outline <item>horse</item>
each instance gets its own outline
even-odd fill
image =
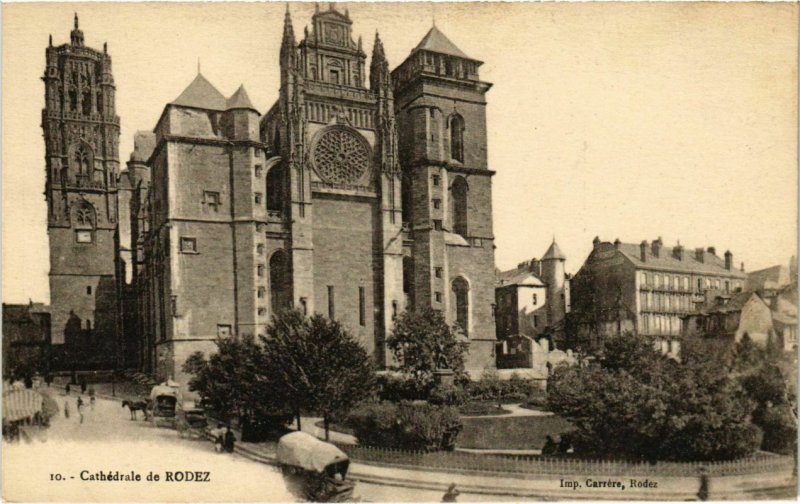
[[[147,406],[147,402],[143,400],[139,400],[135,401],[131,400],[125,400],[121,403],[123,408],[127,406],[129,408],[131,416],[131,420],[137,420],[137,416],[136,412],[140,410],[144,413],[145,419],[146,420],[148,419]]]

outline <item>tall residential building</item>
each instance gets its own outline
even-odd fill
[[[572,336],[591,338],[628,330],[660,339],[664,351],[677,352],[677,341],[681,331],[681,317],[695,310],[696,306],[714,299],[719,295],[727,296],[742,290],[747,274],[734,266],[732,253],[728,251],[721,257],[717,255],[714,247],[687,250],[679,244],[673,247],[665,247],[660,237],[651,243],[629,244],[616,240],[612,243],[595,238],[592,251],[572,281]]]
[[[42,126],[45,144],[47,219],[50,253],[50,304],[53,344],[77,344],[89,350],[80,364],[93,367],[114,365],[119,333],[117,267],[117,179],[119,168],[118,143],[120,120],[115,113],[115,88],[110,57],[105,48],[101,51],[86,47],[76,14],[69,44],[52,46],[52,37],[46,51],[45,86],[45,107],[42,112]]]
[[[478,372],[493,364],[495,333],[491,307],[494,299],[494,259],[491,217],[491,174],[486,165],[485,93],[491,86],[478,80],[479,62],[466,56],[434,27],[404,63],[391,74],[381,40],[376,34],[367,78],[367,58],[361,39],[353,40],[351,16],[332,7],[317,11],[299,44],[288,11],[285,17],[279,58],[280,86],[277,102],[261,118],[242,87],[228,99],[200,74],[163,112],[155,130],[155,149],[150,157],[151,183],[137,215],[146,215],[142,235],[143,268],[138,276],[143,338],[150,338],[145,364],[159,376],[181,378],[181,365],[193,351],[212,352],[217,336],[263,334],[273,314],[290,307],[336,319],[358,338],[380,366],[392,363],[384,344],[396,316],[410,307],[431,306],[444,312],[448,322],[460,325],[469,343],[468,368]]]

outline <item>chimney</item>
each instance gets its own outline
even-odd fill
[[[646,262],[646,256],[648,244],[649,243],[645,240],[641,242],[640,247],[640,259],[642,262]]]
[[[616,238],[614,242],[614,246],[616,250],[619,250],[621,245],[621,242],[619,238]]]
[[[597,235],[593,240],[593,248],[596,249],[598,248],[601,242],[601,241]]]
[[[537,275],[537,276],[541,277],[542,272],[541,269],[541,261],[535,258],[533,258],[530,262],[530,271]]]
[[[673,249],[673,255],[677,260],[681,261],[683,260],[684,250],[683,246],[678,242],[678,243]]]
[[[714,246],[710,246],[707,248],[707,252],[713,255],[716,255],[716,250]]]
[[[701,247],[697,248],[696,247],[695,254],[696,260],[699,262],[704,262],[704,256],[705,250]]]
[[[661,237],[658,237],[657,239],[652,242],[652,247],[651,245],[653,255],[656,257],[660,257],[660,249],[663,243]]]
[[[729,250],[727,251],[726,251],[724,255],[725,259],[725,268],[728,270],[732,270],[733,266],[733,255]]]
[[[744,262],[741,262],[741,264],[740,268],[741,272],[745,272],[745,269]]]

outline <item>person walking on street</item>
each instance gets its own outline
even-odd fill
[[[83,407],[84,401],[83,403],[82,397],[79,396],[77,399],[77,408],[80,418],[80,423],[82,424],[84,419],[83,412]]]
[[[71,388],[69,383],[67,383],[65,387],[65,393],[66,395],[70,395],[70,390]]]
[[[218,423],[217,428],[211,431],[211,435],[213,436],[214,440],[214,447],[216,452],[220,454],[223,450],[224,440],[224,431],[222,423]]]
[[[697,496],[700,501],[707,501],[709,498],[709,478],[706,467],[700,467],[699,470],[700,486],[698,490]]]
[[[230,427],[231,426],[227,426],[227,427],[224,439],[224,448],[227,453],[233,453],[234,451],[235,440],[235,436]]]
[[[456,484],[452,483],[448,488],[447,491],[442,498],[442,502],[457,502],[457,498],[460,493],[456,488]]]
[[[64,415],[67,420],[70,416],[70,412],[69,405],[68,401],[65,400],[64,405]]]

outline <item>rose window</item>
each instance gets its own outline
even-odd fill
[[[340,128],[332,128],[323,132],[316,142],[313,148],[313,158],[315,167],[319,175],[329,183],[342,184],[351,184],[359,180],[369,170],[369,148],[365,141],[357,134],[346,129]]]

